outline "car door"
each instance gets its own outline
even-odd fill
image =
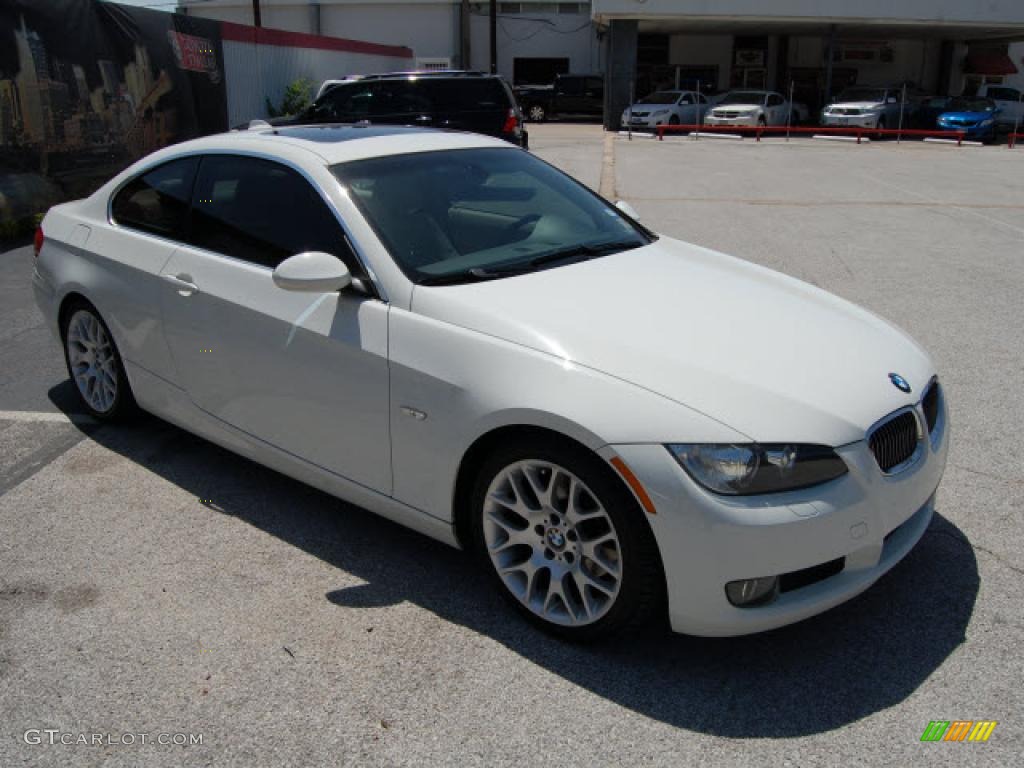
[[[584,78],[576,76],[565,76],[558,79],[555,85],[555,97],[556,111],[560,114],[568,114],[577,115],[586,113],[584,94]]]
[[[604,83],[602,78],[598,77],[586,77],[584,84],[584,97],[585,113],[594,116],[598,116],[603,115],[603,105]]]
[[[688,93],[684,93],[678,98],[676,110],[680,124],[689,125],[696,124],[698,115],[697,111],[697,107],[694,103],[694,94]]]
[[[123,185],[112,197],[109,224],[82,226],[78,245],[94,254],[102,254],[107,278],[97,286],[103,293],[91,296],[113,332],[122,356],[127,363],[139,366],[165,379],[170,379],[173,375],[159,316],[159,298],[162,287],[159,276],[164,266],[186,236],[187,214],[198,158],[186,157],[162,163],[136,176]]]
[[[391,481],[388,413],[387,306],[376,298],[351,290],[326,293],[292,292],[276,287],[271,270],[286,257],[305,251],[326,251],[343,260],[355,276],[363,276],[333,211],[305,177],[290,167],[269,160],[225,154],[203,156],[192,197],[189,244],[178,249],[161,272],[166,285],[161,297],[163,322],[178,382],[198,408],[242,431],[316,465],[382,493],[390,493]]]
[[[1000,111],[996,118],[999,123],[1012,127],[1024,122],[1024,106],[1021,101],[1021,92],[1012,88],[1001,86],[989,86],[987,90],[987,96],[995,101],[997,107]]]
[[[766,99],[766,125],[779,125],[786,123],[785,101],[781,95],[776,93],[769,93]]]

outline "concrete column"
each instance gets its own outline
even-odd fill
[[[607,49],[605,79],[604,126],[606,130],[618,130],[622,113],[629,104],[630,95],[636,76],[637,54],[638,24],[637,20],[613,20],[610,24],[607,40]]]

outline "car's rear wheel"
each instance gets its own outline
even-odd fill
[[[532,104],[527,111],[527,116],[531,121],[540,123],[546,119],[546,110],[541,104]]]
[[[475,544],[485,566],[494,577],[500,589],[531,621],[546,630],[570,639],[590,640],[646,624],[660,604],[664,583],[657,546],[652,533],[636,501],[600,458],[580,447],[559,444],[543,445],[516,441],[495,452],[482,466],[472,497]]]
[[[135,404],[120,356],[108,327],[93,307],[84,301],[80,301],[65,309],[61,331],[68,373],[75,385],[83,405],[92,416],[102,420],[119,420],[134,410]]]

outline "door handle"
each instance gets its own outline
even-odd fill
[[[177,276],[163,273],[162,278],[173,285],[178,291],[181,296],[188,296],[199,291],[198,286],[192,282],[190,276],[183,274]]]

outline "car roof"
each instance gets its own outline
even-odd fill
[[[176,144],[159,151],[146,159],[164,159],[177,155],[201,152],[241,152],[330,165],[372,157],[429,151],[492,147],[516,148],[505,141],[473,133],[427,128],[363,124],[321,124],[275,127],[263,124],[248,129],[213,135]]]

